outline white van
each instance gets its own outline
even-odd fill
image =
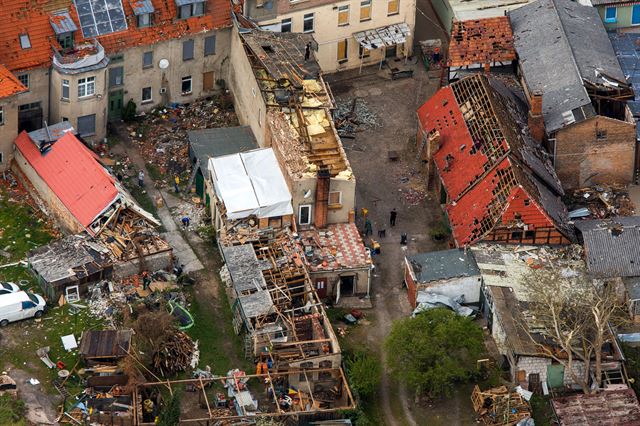
[[[21,291],[17,292],[0,295],[0,327],[5,327],[8,323],[34,317],[39,318],[44,314],[46,303],[43,297],[39,295]]]

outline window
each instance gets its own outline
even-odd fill
[[[77,127],[78,133],[82,136],[86,136],[95,134],[95,121],[96,117],[95,113],[90,115],[82,116],[78,117]]]
[[[180,6],[179,11],[179,19],[186,19],[193,16],[199,16],[204,15],[205,9],[205,2],[196,2],[194,3],[188,4]]]
[[[20,35],[19,36],[20,44],[22,49],[26,49],[31,48],[31,46],[30,39],[28,34],[22,34]]]
[[[348,41],[349,40],[346,39],[339,41],[337,45],[337,56],[338,62],[344,62],[348,60],[347,55]]]
[[[183,42],[183,61],[192,60],[194,57],[194,40],[187,40]]]
[[[388,3],[388,8],[387,12],[388,16],[393,15],[399,14],[399,0],[389,0]]]
[[[603,140],[607,140],[607,130],[605,129],[596,129],[596,134],[597,140],[601,141]]]
[[[69,80],[65,79],[63,79],[62,82],[62,99],[67,100],[69,100],[70,93],[70,89]]]
[[[640,24],[640,5],[637,5],[637,4],[632,6],[632,10],[631,23],[632,25],[636,25]]]
[[[123,85],[123,76],[124,68],[121,66],[117,66],[119,67],[114,67],[109,69],[109,88],[113,87]]]
[[[150,27],[152,24],[153,19],[152,18],[152,14],[148,13],[144,13],[146,14],[141,14],[137,16],[137,24],[139,28]]]
[[[290,18],[286,18],[288,19],[283,19],[281,22],[281,32],[285,33],[286,32],[291,32],[292,30],[292,19]]]
[[[338,6],[338,26],[344,26],[349,24],[349,5],[345,5],[341,6]]]
[[[122,54],[117,54],[109,57],[110,62],[111,64],[124,61],[124,55]]]
[[[607,23],[615,23],[617,20],[617,8],[615,7],[607,7],[605,10],[605,20],[603,20]]]
[[[526,198],[528,199],[524,199],[523,204],[524,202],[524,206],[529,206],[530,204],[530,199]]]
[[[152,88],[150,87],[146,87],[142,89],[142,98],[141,103],[147,103],[152,102]]]
[[[213,35],[205,38],[204,43],[204,56],[214,55],[215,54],[216,46],[216,37],[217,36]]]
[[[3,125],[4,123],[4,112],[3,107],[0,106],[0,125]]]
[[[331,206],[331,205],[335,206],[343,204],[342,203],[342,193],[339,191],[338,191],[329,192],[328,204]]]
[[[34,102],[32,103],[24,104],[19,106],[19,111],[29,111],[36,110],[41,108],[41,103],[39,102]]]
[[[149,68],[153,67],[153,52],[151,51],[149,52],[144,52],[143,55],[143,65],[142,63],[143,68]]]
[[[58,34],[57,39],[62,49],[69,49],[73,47],[73,33],[71,32],[65,32],[67,33]]]
[[[372,4],[371,0],[363,0],[362,2],[361,0],[360,13],[360,21],[366,21],[371,19],[371,12]]]
[[[29,78],[29,74],[22,74],[18,76],[18,80],[27,88],[29,88],[29,83],[30,79]]]
[[[91,96],[95,94],[95,77],[88,77],[84,78],[78,79],[78,96],[79,98]]]
[[[190,94],[192,91],[192,78],[191,76],[187,76],[182,78],[181,88],[182,94]]]
[[[361,59],[370,57],[370,50],[362,47],[363,46],[359,44],[359,58]]]
[[[303,32],[307,33],[315,31],[314,30],[314,13],[309,13],[311,14],[305,14],[303,18]]]
[[[311,223],[311,205],[300,205],[299,208],[299,214],[298,221],[300,225],[307,225]]]

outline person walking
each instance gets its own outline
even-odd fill
[[[138,183],[141,188],[144,187],[144,171],[140,170],[138,176]]]
[[[371,221],[367,218],[365,221],[365,237],[369,235],[372,235],[372,225]]]
[[[180,179],[178,175],[176,175],[174,179],[174,187],[176,194],[179,193],[179,189]]]
[[[396,222],[397,212],[395,208],[394,207],[390,213],[390,226],[395,226]]]
[[[184,229],[188,229],[188,228],[190,224],[190,218],[186,216],[182,218],[182,222],[183,226]]]
[[[152,281],[151,277],[148,272],[149,271],[144,271],[142,275],[143,279],[143,289],[145,290],[149,289],[150,285]]]

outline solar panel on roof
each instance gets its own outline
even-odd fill
[[[125,30],[127,29],[126,19],[122,5],[121,0],[74,0],[84,37],[92,37]]]

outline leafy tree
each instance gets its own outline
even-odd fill
[[[379,387],[381,378],[381,366],[378,359],[363,351],[358,351],[346,357],[347,369],[351,387],[361,398],[366,399],[373,395]]]
[[[433,309],[424,312],[413,318],[406,318],[394,322],[392,330],[385,343],[389,371],[418,393],[435,397],[450,394],[455,382],[469,379],[476,371],[476,361],[484,353],[483,332],[470,318],[464,318],[447,309]]]
[[[171,426],[178,425],[179,423],[181,411],[181,395],[179,392],[175,392],[168,400],[159,415],[158,421],[158,425],[163,426]]]

